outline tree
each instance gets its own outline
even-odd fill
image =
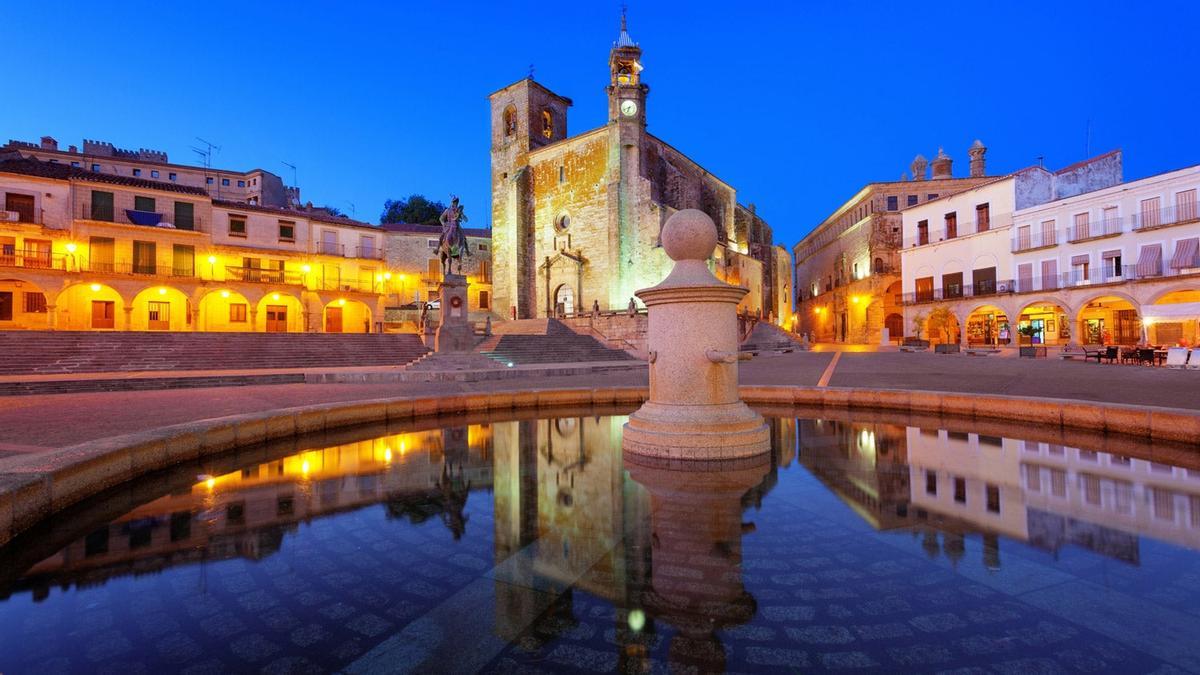
[[[921,335],[925,327],[926,315],[925,313],[919,313],[912,317],[912,324],[914,333],[917,340],[921,340]]]
[[[931,335],[937,330],[943,335],[945,344],[950,342],[950,332],[956,321],[956,319],[952,312],[946,307],[937,307],[930,312],[928,316],[928,329]]]
[[[438,224],[440,215],[446,208],[444,203],[437,201],[431,201],[422,195],[414,194],[405,199],[385,201],[384,210],[380,218],[380,223]]]

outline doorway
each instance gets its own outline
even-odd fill
[[[102,301],[96,300],[92,302],[92,316],[91,327],[94,329],[111,329],[115,328],[115,303],[111,301]]]
[[[287,307],[284,305],[266,305],[266,319],[265,328],[266,332],[287,332]]]
[[[149,330],[170,330],[170,303],[161,301],[152,301],[148,303],[148,323],[147,325]]]
[[[13,292],[0,292],[0,321],[13,321]]]
[[[563,284],[558,289],[555,294],[555,307],[562,315],[567,316],[574,314],[574,294],[573,290],[569,285]]]
[[[341,307],[328,307],[326,311],[325,332],[330,333],[339,333],[343,332],[343,313]]]

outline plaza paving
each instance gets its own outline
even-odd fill
[[[581,376],[535,376],[500,381],[354,384],[293,384],[186,389],[18,396],[0,398],[0,457],[37,452],[94,439],[216,417],[328,402],[345,402],[407,395],[418,396],[543,388],[632,386],[647,385],[647,372],[642,370]],[[918,353],[842,351],[763,355],[741,365],[741,384],[817,386],[826,374],[829,387],[864,387],[1031,396],[1200,410],[1200,372],[1041,359],[1033,360],[998,356],[980,357]],[[837,361],[831,372],[828,367],[836,355]]]

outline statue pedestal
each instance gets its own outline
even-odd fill
[[[748,291],[716,280],[705,263],[717,244],[715,224],[703,212],[686,209],[671,216],[663,230],[663,247],[676,264],[666,279],[657,286],[635,293],[648,308],[648,336],[650,389],[648,401],[630,417],[622,435],[625,451],[642,455],[675,459],[728,459],[753,457],[769,450],[769,430],[762,417],[739,400],[738,381],[739,350],[737,304]]]
[[[439,286],[440,296],[440,322],[436,332],[435,349],[436,353],[447,353],[470,352],[474,345],[473,328],[468,320],[468,305],[467,294],[468,284],[465,276],[458,274],[446,274]]]

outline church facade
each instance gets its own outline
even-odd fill
[[[702,209],[717,223],[720,245],[714,256],[714,271],[721,279],[751,289],[741,309],[766,314],[764,299],[772,297],[771,230],[752,207],[739,206],[734,188],[646,130],[648,86],[642,80],[641,48],[629,37],[623,18],[620,36],[609,54],[608,119],[604,126],[573,136],[567,136],[567,113],[572,101],[527,77],[491,94],[491,168],[494,286],[493,312],[507,318],[530,318],[589,312],[597,302],[601,310],[625,310],[637,289],[655,285],[671,267],[658,238],[669,215],[684,208]]]

